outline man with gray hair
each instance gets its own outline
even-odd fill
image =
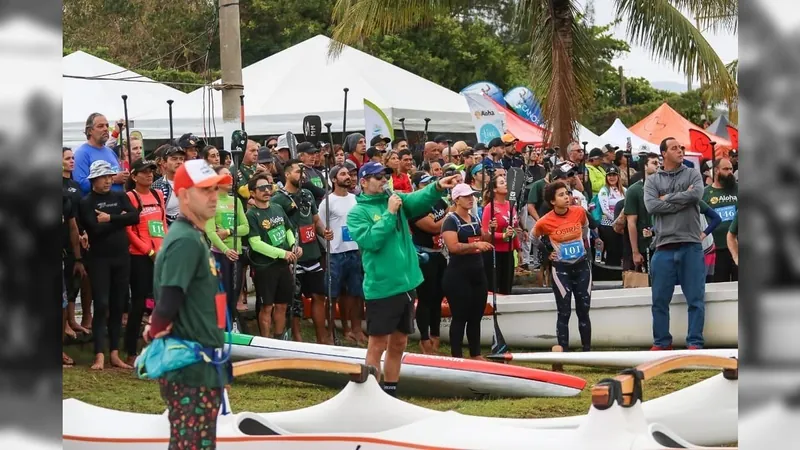
[[[115,191],[123,192],[125,183],[129,176],[129,171],[122,171],[119,160],[113,150],[105,145],[109,139],[109,124],[105,116],[99,113],[92,113],[87,119],[85,127],[85,134],[88,140],[74,151],[75,167],[73,174],[74,179],[78,182],[84,195],[88,194],[93,189],[88,177],[91,165],[98,160],[106,161],[115,172],[111,189]]]

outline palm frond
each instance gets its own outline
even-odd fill
[[[733,34],[738,33],[738,0],[672,0],[671,2],[675,8],[689,14],[693,23],[696,21],[698,28],[702,30],[708,30],[716,33],[722,31]]]
[[[330,58],[336,58],[341,52],[344,45],[352,45],[377,33],[382,34],[395,34],[419,26],[431,24],[436,15],[447,13],[455,6],[464,2],[457,0],[337,0],[332,13],[332,22],[334,26],[328,53]]]
[[[579,5],[573,0],[521,0],[518,4],[518,16],[521,24],[530,25],[530,66],[531,88],[542,102],[542,109],[545,128],[551,131],[550,144],[562,146],[564,153],[569,142],[575,139],[576,119],[592,99],[591,58],[591,48],[590,41],[583,28],[579,27],[575,19],[580,13]]]
[[[714,50],[699,30],[668,0],[616,0],[617,8],[617,15],[626,17],[628,38],[631,42],[648,48],[656,59],[670,64],[678,70],[692,75],[704,85],[714,86],[729,104],[733,104],[738,97],[738,85]]]

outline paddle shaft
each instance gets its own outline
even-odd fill
[[[132,162],[131,152],[130,131],[128,115],[128,110],[127,103],[128,95],[122,95],[121,97],[123,101],[124,112],[125,122],[125,131],[126,135],[128,159],[129,169],[132,165],[133,161]]]
[[[238,179],[238,166],[242,161],[236,156],[243,156],[243,149],[236,143],[232,142],[235,148],[232,148],[232,161],[234,165],[234,170],[236,173],[232,176],[233,184],[233,229],[231,234],[233,238],[233,248],[238,254],[242,249],[237,245],[238,215],[238,190],[239,186]],[[234,289],[238,284],[244,285],[244,278],[239,270],[240,264],[238,260],[231,263],[231,285]],[[240,102],[241,126],[242,133],[245,131],[244,100],[244,95],[240,95]],[[233,312],[235,320],[239,321],[238,312],[234,307]],[[241,289],[235,293],[236,297],[240,295]]]
[[[349,88],[345,87],[344,89],[343,87],[344,95],[344,100],[343,117],[342,140],[343,147],[345,143],[346,131],[347,109],[347,104]]]
[[[174,102],[174,100],[167,100],[168,106],[169,122],[170,142],[174,139],[173,128],[173,110],[172,106]]]
[[[329,324],[333,341],[338,346],[335,328],[335,307],[334,300],[332,296],[331,257],[331,242],[326,239],[326,262],[327,294],[329,305],[328,311],[329,315]],[[326,194],[325,198],[326,206],[326,211],[325,218],[326,228],[330,229],[330,196],[332,193],[332,187],[326,181]],[[330,161],[328,157],[324,157],[325,165],[325,170],[330,182],[335,184],[335,180],[330,180]],[[328,138],[331,143],[331,153],[333,147],[332,140],[331,123],[324,123],[327,130]],[[343,326],[346,318],[342,317]]]
[[[403,136],[407,143],[408,143],[408,138],[405,125],[405,118],[400,118],[399,120],[401,124],[403,133]]]

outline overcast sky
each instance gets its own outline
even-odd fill
[[[612,63],[616,66],[622,65],[626,76],[646,78],[652,82],[663,81],[671,81],[686,84],[686,75],[677,71],[668,64],[656,62],[647,50],[642,47],[637,47],[632,45],[631,50],[625,57],[615,59]],[[738,58],[738,36],[730,34],[716,34],[705,32],[706,38],[726,64]],[[595,10],[595,25],[602,25],[610,23],[614,20],[615,0],[594,0]],[[615,27],[614,36],[619,39],[627,41],[624,22]],[[586,5],[586,0],[580,0],[582,4]],[[768,2],[781,0],[761,0]],[[796,12],[793,16],[799,16]]]

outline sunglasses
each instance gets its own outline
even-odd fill
[[[271,145],[270,145],[265,146],[269,149],[273,149],[277,148],[277,144],[273,144]]]
[[[365,177],[368,178],[374,179],[378,181],[382,181],[387,178],[385,174],[378,174],[376,175],[372,175]]]
[[[263,184],[265,185],[260,185],[256,186],[256,190],[263,192],[272,191],[273,187],[273,185],[271,184]]]

